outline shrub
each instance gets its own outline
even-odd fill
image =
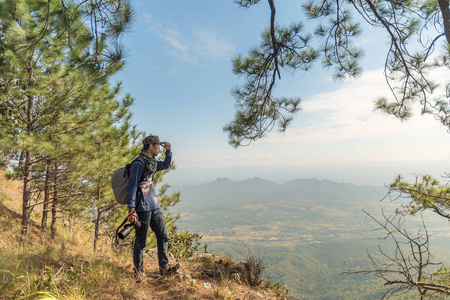
[[[265,267],[262,258],[258,254],[247,251],[243,262],[245,279],[244,279],[247,284],[251,286],[259,286],[262,282],[262,275],[264,271]]]
[[[186,261],[193,257],[197,250],[200,245],[200,241],[203,235],[192,233],[186,230],[179,232],[175,225],[169,229],[170,231],[169,237],[170,235],[169,251],[174,255],[175,259],[179,260]]]

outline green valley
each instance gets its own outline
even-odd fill
[[[196,186],[178,186],[173,188],[181,192],[182,199],[175,211],[183,216],[178,222],[178,226],[203,235],[203,242],[208,245],[208,250],[226,254],[236,259],[240,259],[251,253],[261,258],[266,265],[265,276],[271,280],[287,286],[293,299],[380,299],[387,290],[382,281],[374,277],[366,275],[341,275],[344,271],[371,267],[367,251],[376,257],[380,257],[379,245],[386,253],[393,253],[394,249],[391,243],[380,239],[384,234],[373,220],[366,215],[364,210],[379,219],[382,209],[387,214],[393,214],[399,203],[382,200],[387,192],[385,187],[355,185],[315,179],[297,180],[282,184],[278,184],[258,178],[235,182],[222,178],[210,183]],[[447,223],[430,214],[425,214],[428,230],[435,235],[432,241],[432,253],[438,262],[448,260],[445,249],[450,245],[450,237]],[[417,218],[407,217],[405,225],[411,230],[416,230],[421,220]],[[412,294],[406,294],[397,299],[416,299]]]

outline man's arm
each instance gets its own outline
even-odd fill
[[[157,161],[157,171],[161,171],[167,169],[171,166],[172,157],[172,153],[169,149],[167,152],[167,149],[165,153],[165,157],[164,161]]]
[[[168,169],[171,165],[172,158],[171,145],[169,142],[165,141],[163,145],[162,145],[165,150],[166,150],[165,154],[165,158],[164,161],[158,161],[157,164],[157,171]]]
[[[133,209],[136,209],[136,200],[137,192],[139,187],[140,175],[141,174],[143,169],[143,165],[141,162],[137,161],[133,163],[132,163],[130,167],[130,174],[129,181],[127,189],[127,205],[130,213]]]

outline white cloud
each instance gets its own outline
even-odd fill
[[[281,144],[284,152],[280,157],[289,159],[291,163],[306,163],[356,161],[380,161],[434,159],[449,159],[450,150],[449,135],[444,127],[430,115],[420,115],[420,106],[415,109],[416,115],[404,122],[380,112],[373,110],[374,106],[373,100],[380,96],[390,95],[381,70],[366,72],[361,79],[346,84],[341,88],[332,92],[318,94],[302,102],[302,111],[297,115],[292,127],[283,134],[273,132],[257,143],[272,150]]]
[[[208,29],[196,29],[193,33],[196,42],[199,46],[198,52],[201,53],[203,52],[204,54],[212,59],[218,58],[222,58],[229,59],[230,55],[234,50],[234,47],[227,41],[223,37],[218,37],[216,33]]]
[[[280,140],[307,143],[321,143],[335,141],[355,139],[367,139],[424,135],[431,136],[446,136],[445,128],[431,116],[415,116],[410,120],[404,122],[380,112],[374,111],[374,100],[380,96],[390,96],[390,92],[386,84],[381,70],[365,72],[362,78],[346,84],[341,88],[335,91],[316,95],[302,102],[302,111],[297,115],[297,119],[304,117],[309,117],[313,120],[302,127],[289,128],[283,136],[271,133],[264,142],[279,142]],[[415,112],[421,111],[418,107]]]
[[[194,29],[190,32],[184,31],[180,31],[175,24],[162,24],[152,16],[147,14],[143,17],[151,24],[149,29],[152,34],[162,40],[167,44],[170,54],[189,63],[198,64],[204,59],[211,60],[224,59],[228,59],[234,50],[234,46],[224,38],[219,36],[218,33],[208,29]]]

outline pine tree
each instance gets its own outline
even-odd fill
[[[112,173],[120,167],[130,162],[131,158],[139,152],[141,146],[140,141],[144,133],[138,132],[135,136],[136,131],[131,128],[130,122],[131,113],[127,110],[134,100],[128,95],[120,102],[116,101],[118,90],[115,90],[109,101],[102,101],[103,105],[95,108],[99,111],[100,116],[78,136],[76,155],[72,161],[74,166],[69,181],[81,181],[80,192],[83,196],[83,200],[75,204],[70,202],[63,204],[66,211],[81,210],[82,214],[74,212],[79,217],[84,214],[87,219],[94,220],[94,250],[97,250],[98,238],[104,234],[111,234],[119,216],[121,216],[126,208],[117,204],[112,193],[110,182]]]
[[[356,46],[354,41],[362,34],[361,24],[354,20],[356,16],[361,17],[370,26],[384,30],[390,42],[385,61],[379,63],[383,65],[387,83],[392,93],[392,99],[383,98],[375,99],[378,109],[402,119],[411,117],[414,104],[421,103],[421,114],[432,114],[444,125],[450,129],[450,108],[448,100],[450,93],[450,81],[441,86],[431,80],[429,75],[431,71],[450,68],[450,4],[448,0],[428,1],[365,1],[311,0],[303,4],[304,15],[299,17],[299,22],[283,28],[276,23],[276,6],[274,0],[267,0],[271,11],[269,28],[264,31],[261,44],[250,50],[246,57],[238,56],[233,62],[235,73],[245,77],[246,84],[233,90],[238,106],[235,119],[223,128],[229,135],[229,143],[236,147],[248,144],[262,137],[276,126],[282,130],[286,129],[295,113],[299,111],[300,98],[275,98],[273,94],[277,80],[281,80],[282,69],[301,70],[308,71],[312,64],[320,59],[323,65],[334,70],[333,76],[337,80],[359,76],[362,71],[359,61],[363,54],[363,50]],[[248,8],[261,2],[260,0],[234,0],[240,6]],[[301,24],[305,21],[319,23],[313,32],[307,32]]]
[[[79,119],[76,125],[72,122],[79,110],[89,108],[87,100],[97,96],[100,87],[105,85],[110,77],[121,68],[123,61],[123,48],[115,41],[131,21],[132,12],[127,1],[90,1],[83,6],[75,1],[8,0],[0,2],[0,39],[2,43],[0,58],[0,88],[3,92],[0,96],[0,124],[4,129],[2,136],[2,155],[9,155],[9,161],[20,170],[23,179],[22,234],[27,233],[33,201],[37,201],[39,189],[36,179],[43,177],[34,171],[38,164],[43,169],[42,162],[46,160],[49,178],[57,179],[61,161],[54,147],[56,137],[75,130],[71,125],[84,127]],[[53,195],[58,195],[57,183],[53,182]],[[95,119],[95,114],[85,117],[84,122]],[[48,178],[44,190],[50,191]],[[85,17],[90,18],[90,27],[84,21]],[[50,174],[52,164],[54,172]]]

